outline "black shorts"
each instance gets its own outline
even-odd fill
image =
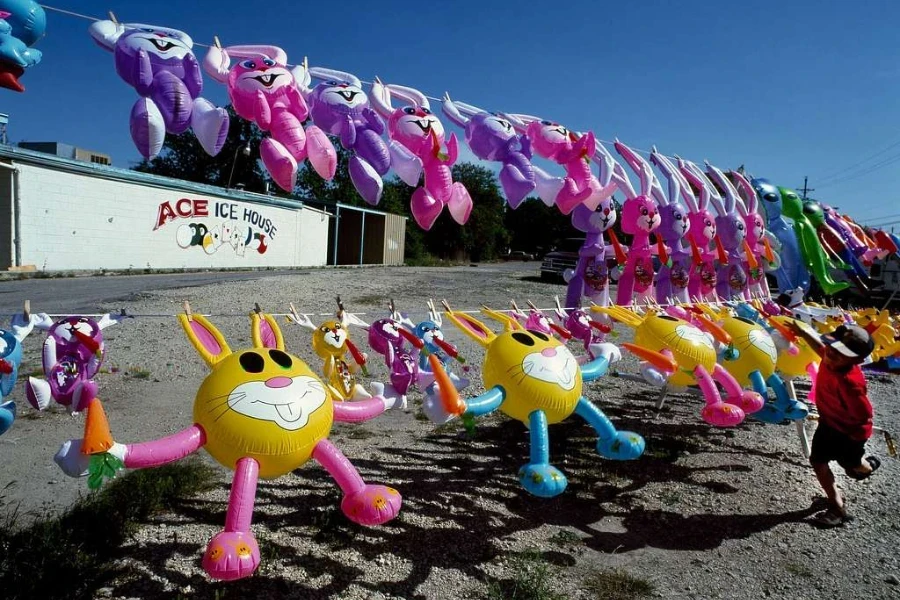
[[[813,438],[810,459],[811,463],[827,463],[835,461],[846,470],[860,466],[865,452],[865,441],[857,441],[852,439],[845,434],[827,425],[819,423]]]

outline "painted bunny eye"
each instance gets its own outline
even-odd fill
[[[520,332],[516,332],[511,335],[516,341],[526,346],[534,346],[535,342],[533,338],[527,334]]]
[[[240,356],[239,363],[244,370],[249,373],[259,373],[264,370],[265,362],[264,358],[255,352],[246,352]]]
[[[553,123],[549,121],[545,120],[543,120],[542,119],[541,124],[547,126],[551,126]]]
[[[410,115],[414,115],[416,111],[413,107],[404,107],[403,110],[405,114]]]
[[[153,33],[156,31],[152,28],[141,28],[141,31],[149,33]]]
[[[263,59],[263,61],[262,61],[264,65],[271,67],[275,65],[275,61],[274,61],[270,59]]]
[[[681,221],[683,218],[681,214],[677,213],[675,215],[675,219],[679,221]]]
[[[428,114],[432,114],[432,112],[429,108],[421,107],[421,109],[426,115]]]
[[[707,227],[711,227],[712,225],[712,224],[708,219],[707,221],[706,219],[705,224]]]
[[[273,350],[269,350],[269,355],[275,363],[283,368],[287,369],[292,366],[293,362],[290,356],[284,352],[276,349],[271,349]]]
[[[340,85],[339,82],[332,80],[328,80],[330,81],[326,81],[325,84],[327,86],[336,86]]]
[[[644,207],[641,211],[641,214],[645,216],[649,214],[648,210],[645,208]]]
[[[246,60],[241,63],[241,67],[248,69],[256,69],[257,65],[255,61],[253,60]]]
[[[743,231],[745,228],[743,224],[741,223],[742,224],[738,224],[738,229],[739,231]]]
[[[327,326],[322,326],[320,329],[321,332],[326,333],[330,330],[329,329]]]

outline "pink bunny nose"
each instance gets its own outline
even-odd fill
[[[557,352],[555,348],[545,348],[545,349],[541,351],[541,354],[546,357],[551,358],[556,356]]]
[[[610,209],[608,208],[604,208],[603,211],[604,215],[608,215],[610,211]]]
[[[273,377],[266,380],[265,385],[271,388],[282,388],[291,385],[292,379],[288,377],[280,376],[278,377]]]

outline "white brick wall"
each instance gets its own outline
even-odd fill
[[[22,264],[48,270],[97,269],[141,269],[312,266],[325,265],[327,256],[328,216],[312,208],[290,209],[177,190],[170,190],[129,182],[99,178],[18,162],[21,208]],[[173,209],[181,198],[207,201],[208,217],[176,218],[155,229],[161,204],[168,202]],[[190,243],[190,224],[205,226],[210,241],[222,236],[223,226],[229,238],[224,244],[213,243],[206,252],[201,244],[182,248],[178,242]],[[274,235],[265,235],[258,225],[245,221],[245,211],[253,211],[275,226]],[[235,219],[214,216],[216,204],[234,205]],[[258,252],[256,233],[264,234],[265,253]],[[249,234],[251,244],[244,247]]]

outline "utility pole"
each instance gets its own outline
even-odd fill
[[[808,188],[808,178],[806,175],[804,178],[804,184],[803,188],[794,188],[797,190],[802,192],[802,198],[805,202],[808,198],[808,192],[815,191],[815,188]]]

